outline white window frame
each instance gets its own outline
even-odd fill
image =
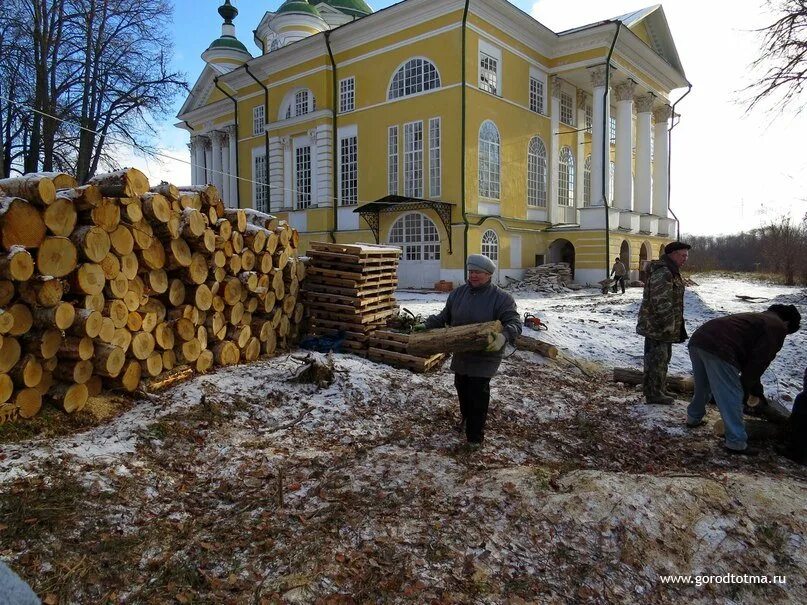
[[[355,110],[355,94],[356,90],[355,85],[355,77],[353,76],[339,80],[340,102],[340,113],[347,113]]]
[[[423,167],[424,136],[423,129],[423,121],[406,122],[403,126],[404,135],[403,140],[403,176],[404,196],[419,198],[423,197],[424,174]],[[417,135],[419,132],[419,140]]]
[[[501,49],[485,41],[480,39],[479,43],[477,64],[478,70],[478,88],[481,90],[497,96],[502,96],[503,89],[502,74],[502,53]],[[495,69],[491,72],[495,78],[495,83],[491,84],[488,80],[483,80],[483,75],[492,71],[490,70],[483,70],[482,64],[484,59],[495,61]]]
[[[575,126],[575,98],[568,90],[564,90],[563,85],[560,92],[559,105],[559,121],[563,124],[573,127]]]
[[[501,195],[501,135],[494,122],[486,119],[480,126],[478,136],[478,175],[479,197],[487,199],[499,200]],[[496,134],[496,141],[482,140],[483,130],[488,123],[492,126]],[[483,157],[484,153],[488,157]]]
[[[284,98],[279,110],[278,120],[284,120],[293,118],[311,113],[316,110],[316,100],[312,90],[308,88],[297,88],[288,92]],[[298,105],[298,100],[297,96],[302,93],[307,93],[307,102],[305,103],[307,110],[302,113],[297,113]]]
[[[585,107],[585,132],[590,134],[592,133],[593,117],[593,107],[591,103],[587,103]]]
[[[293,204],[294,210],[305,210],[312,207],[315,193],[314,172],[314,147],[306,137],[305,140],[296,140],[292,150],[293,176]],[[300,172],[300,167],[299,158],[305,156],[299,152],[307,148],[308,150],[308,164],[307,171],[308,190],[307,194],[304,188],[306,180],[306,174]]]
[[[356,127],[354,126],[342,131],[340,128],[338,154],[339,176],[339,206],[354,206],[358,204],[358,177],[359,173],[358,156],[358,136]],[[355,146],[352,151],[348,149],[348,156],[346,162],[345,155],[345,142],[351,141],[355,141]]]
[[[429,185],[429,196],[433,198],[438,198],[442,195],[441,180],[441,152],[442,130],[440,117],[429,118]]]
[[[387,241],[391,244],[401,247],[402,251],[401,261],[439,261],[441,257],[441,247],[438,227],[428,216],[419,212],[409,212],[395,220],[390,229]]]
[[[398,195],[399,191],[400,175],[400,156],[399,152],[400,140],[400,130],[397,124],[388,127],[387,146],[388,153],[387,168],[387,176],[388,194],[393,195]]]
[[[531,111],[545,116],[547,112],[547,75],[531,65],[530,70],[528,84],[528,106]],[[533,90],[533,82],[540,84],[540,93],[536,96]],[[534,103],[535,100],[538,104]]]
[[[617,122],[615,114],[613,107],[609,115],[609,140],[611,145],[616,145],[616,138]]]
[[[498,264],[499,256],[499,238],[497,233],[493,229],[488,229],[483,234],[481,242],[481,253],[488,258]]]
[[[265,149],[253,149],[252,157],[253,181],[253,208],[258,211],[268,213],[269,209],[268,163],[266,159]]]
[[[258,105],[253,108],[253,136],[264,134],[265,130],[265,109],[264,105]]]
[[[541,138],[536,135],[530,139],[528,143],[527,196],[527,206],[535,208],[547,208],[547,194],[548,156],[546,146]],[[535,149],[532,148],[535,141]],[[539,153],[542,148],[543,154]]]
[[[426,57],[411,57],[398,66],[393,72],[387,88],[387,100],[394,100],[430,92],[441,88],[442,79],[436,65]]]
[[[584,162],[583,177],[583,207],[591,207],[591,154],[588,154],[585,158]]]
[[[575,183],[575,162],[574,155],[569,146],[563,146],[560,150],[558,158],[558,205],[565,207],[575,207],[574,193]]]

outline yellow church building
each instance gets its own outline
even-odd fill
[[[192,184],[215,183],[229,206],[256,209],[278,215],[300,231],[303,251],[308,241],[377,242],[401,246],[400,285],[431,288],[440,279],[462,284],[466,256],[480,251],[496,261],[500,283],[541,262],[571,261],[577,283],[595,283],[606,276],[616,255],[627,261],[633,277],[677,234],[678,224],[669,211],[670,132],[678,115],[670,102],[670,92],[688,85],[661,5],[556,34],[505,0],[406,0],[374,13],[363,0],[285,0],[275,12],[267,12],[254,31],[255,58],[235,36],[236,9],[228,0],[219,8],[223,33],[202,55],[206,65],[179,113],[180,126],[191,134]]]

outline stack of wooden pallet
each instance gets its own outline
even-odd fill
[[[335,244],[312,242],[308,251],[309,261],[302,290],[310,321],[309,332],[314,335],[343,336],[342,348],[365,356],[369,345],[369,335],[378,328],[385,326],[387,318],[393,315],[397,308],[394,293],[397,283],[397,272],[400,249],[366,244]]]
[[[425,356],[408,355],[407,350],[410,334],[395,331],[387,329],[380,329],[372,333],[369,338],[368,358],[372,360],[398,367],[402,367],[418,373],[427,372],[440,366],[446,358],[448,354],[442,353]]]
[[[89,395],[99,393],[102,387],[136,390],[142,380],[184,364],[196,371],[255,359],[285,346],[295,336],[304,311],[296,296],[305,271],[294,255],[300,236],[287,224],[271,216],[251,211],[225,208],[214,186],[178,188],[166,183],[150,189],[147,178],[135,169],[95,176],[87,185],[77,186],[75,179],[65,174],[32,174],[0,181],[0,421],[36,415],[45,397],[68,412],[82,409]]]

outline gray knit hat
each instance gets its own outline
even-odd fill
[[[484,255],[480,254],[473,254],[468,256],[466,264],[467,270],[483,271],[491,274],[495,273],[497,268],[495,263],[491,259]]]

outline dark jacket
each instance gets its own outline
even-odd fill
[[[683,314],[685,286],[678,267],[671,259],[664,254],[660,260],[652,261],[648,267],[648,277],[644,288],[643,299],[639,312],[638,324],[636,329],[637,333],[653,340],[672,343],[679,343],[685,341],[687,337]]]
[[[451,291],[444,308],[439,314],[431,316],[424,322],[428,330],[448,326],[459,326],[498,320],[502,323],[507,340],[512,343],[522,331],[522,325],[513,296],[491,283],[474,289],[467,283]],[[458,374],[480,377],[493,377],[497,371],[504,353],[503,349],[497,352],[466,352],[453,354],[451,370]]]
[[[611,274],[616,277],[623,277],[627,274],[626,266],[620,261],[616,261],[613,266]]]
[[[697,329],[690,338],[689,345],[706,351],[729,363],[740,371],[742,384],[746,391],[753,393],[757,390],[761,377],[783,345],[788,332],[788,325],[775,313],[766,311],[757,313],[740,313],[710,320]]]

